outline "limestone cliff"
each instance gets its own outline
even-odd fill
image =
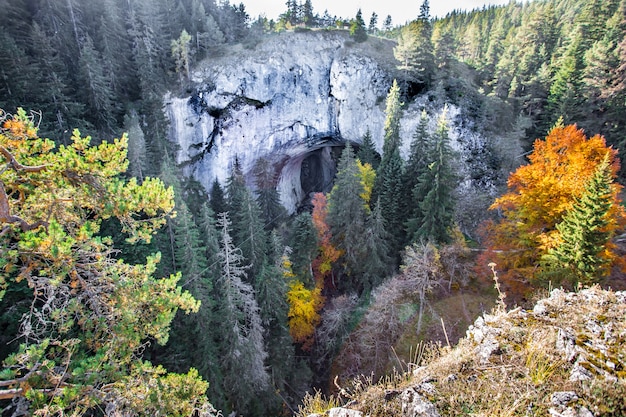
[[[251,184],[250,172],[258,158],[268,158],[274,165],[278,173],[277,185],[283,204],[292,213],[310,191],[329,191],[335,171],[331,148],[350,141],[358,144],[369,129],[380,151],[382,147],[386,96],[394,78],[398,76],[391,41],[373,38],[362,44],[355,44],[344,31],[287,33],[268,36],[254,49],[233,49],[224,56],[204,62],[193,71],[191,85],[187,95],[178,97],[171,94],[165,100],[166,113],[171,123],[170,137],[179,147],[178,162],[185,165],[185,174],[194,176],[208,189],[216,177],[222,184],[228,176],[233,162],[237,157]],[[444,102],[432,104],[425,94],[412,99],[406,106],[401,124],[405,151],[408,147],[422,108],[427,107],[434,121]],[[485,139],[469,131],[461,131],[460,123],[452,124],[451,136],[458,149],[464,149],[464,144],[484,143]],[[453,119],[463,112],[453,107],[449,115]]]

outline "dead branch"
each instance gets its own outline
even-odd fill
[[[18,171],[31,172],[31,173],[40,172],[46,169],[48,165],[31,166],[27,166],[22,164],[18,162],[12,154],[4,147],[0,145],[0,152],[7,160],[9,164],[14,170]]]

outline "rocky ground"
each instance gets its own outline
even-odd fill
[[[581,417],[626,415],[626,292],[617,292],[594,287],[575,292],[554,289],[548,297],[538,301],[532,310],[517,308],[507,311],[502,302],[493,311],[478,318],[455,348],[432,346],[408,372],[395,375],[375,384],[364,379],[345,389],[337,397],[325,401],[319,394],[307,398],[301,411],[303,417],[318,414],[334,417],[389,416],[525,416]]]

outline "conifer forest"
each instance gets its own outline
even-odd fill
[[[422,343],[456,343],[478,315],[494,307],[501,288],[509,307],[525,305],[550,288],[578,289],[595,285],[626,290],[623,189],[626,179],[626,0],[533,0],[431,17],[428,0],[421,2],[420,13],[405,24],[394,23],[380,2],[380,14],[343,16],[317,11],[312,0],[288,0],[278,19],[250,16],[244,5],[220,0],[0,0],[0,387],[2,416],[297,416],[304,397],[316,392],[332,395],[363,374],[375,381],[401,370]],[[276,160],[259,158],[250,172],[234,157],[226,181],[209,178],[210,188],[185,171],[164,108],[166,94],[192,95],[195,69],[232,53],[248,54],[267,40],[294,34],[313,37],[320,33],[337,33],[351,51],[369,48],[390,59],[381,64],[393,74],[378,105],[384,113],[384,123],[360,137],[341,141],[330,153],[334,169],[327,190],[312,193],[293,210],[285,208],[277,182]],[[487,146],[458,148],[463,139],[453,129],[495,138]],[[408,135],[402,125],[408,104],[424,103]],[[483,169],[464,169],[461,159]],[[481,192],[466,192],[468,182]]]

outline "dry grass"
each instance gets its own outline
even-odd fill
[[[414,360],[403,362],[407,366],[376,384],[366,377],[343,392],[351,406],[372,417],[400,415],[402,407],[398,396],[405,388],[412,387],[433,403],[442,416],[546,416],[556,407],[552,401],[552,393],[571,390],[579,397],[567,405],[576,408],[585,407],[596,415],[611,416],[626,416],[626,296],[595,287],[574,294],[555,289],[548,298],[540,300],[533,312],[518,308],[506,312],[500,302],[490,314],[485,314],[454,348],[435,344],[421,345]],[[592,378],[588,380],[572,380],[573,369],[580,367]],[[493,346],[486,357],[479,352],[489,345]]]

